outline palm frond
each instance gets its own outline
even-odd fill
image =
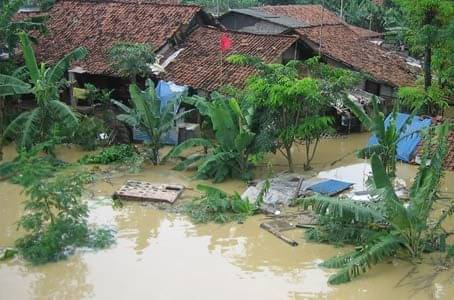
[[[378,210],[362,205],[356,201],[349,199],[328,197],[319,195],[316,195],[311,197],[298,199],[295,203],[303,206],[304,210],[310,208],[320,215],[327,215],[343,217],[350,213],[353,219],[352,221],[371,222],[381,221],[384,220],[383,214]]]

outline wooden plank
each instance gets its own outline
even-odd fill
[[[140,201],[166,202],[170,203],[174,203],[184,190],[184,185],[173,184],[153,183],[149,182],[128,180],[121,188],[114,193],[114,198],[118,198],[123,200]]]
[[[270,225],[271,224],[265,223],[261,223],[260,226],[261,228],[266,230],[280,239],[292,246],[297,246],[298,244],[297,242],[288,237],[287,237],[280,232],[275,228]]]

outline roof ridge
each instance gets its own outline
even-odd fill
[[[247,35],[257,36],[261,36],[270,37],[268,36],[275,37],[296,38],[297,38],[297,35],[287,34],[275,34],[257,33],[253,33],[241,31],[225,29],[220,28],[208,25],[199,25],[197,29],[194,30],[196,30],[200,28],[204,28],[212,30],[216,30],[224,32],[230,32],[238,34]]]
[[[148,5],[159,6],[180,7],[192,7],[201,9],[203,8],[199,5],[193,4],[185,4],[163,3],[159,3],[149,0],[56,0],[56,2],[75,2],[99,4],[104,3],[109,3],[130,4],[135,4]]]

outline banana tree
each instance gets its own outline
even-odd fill
[[[69,132],[76,130],[78,125],[78,119],[76,115],[69,106],[59,100],[59,92],[63,84],[62,80],[65,73],[68,68],[73,61],[83,59],[87,54],[87,50],[82,47],[76,48],[53,66],[47,68],[44,63],[38,64],[34,52],[27,34],[23,32],[19,34],[26,69],[30,78],[30,84],[12,76],[4,75],[0,75],[0,96],[27,94],[33,94],[37,105],[34,109],[22,113],[7,126],[0,143],[3,143],[5,138],[11,138],[15,140],[18,147],[28,149],[37,143],[45,141],[49,138],[52,128],[57,124],[64,128]]]
[[[375,228],[376,232],[368,243],[347,254],[329,259],[321,264],[326,267],[341,269],[328,280],[332,284],[344,283],[369,270],[371,266],[380,262],[400,250],[408,254],[411,259],[419,258],[427,245],[433,241],[434,231],[438,225],[433,226],[430,224],[440,224],[446,217],[446,213],[441,216],[437,222],[431,222],[430,215],[433,205],[437,199],[437,194],[444,169],[444,161],[447,151],[447,135],[449,131],[449,124],[444,124],[435,128],[429,139],[425,140],[425,149],[422,162],[412,186],[409,191],[409,202],[405,203],[399,199],[395,192],[392,181],[378,155],[374,153],[371,158],[371,164],[373,175],[371,185],[371,191],[376,196],[377,204],[365,205],[353,200],[319,196],[298,200],[306,209],[311,208],[319,215],[341,218],[350,217],[349,225],[359,222],[369,224],[369,228]],[[448,214],[453,214],[453,203],[447,211]],[[381,226],[372,225],[385,225],[386,229]]]
[[[176,113],[180,102],[180,98],[169,101],[166,106],[161,107],[161,102],[157,97],[154,85],[149,78],[146,82],[146,89],[141,91],[136,84],[129,85],[129,90],[133,107],[131,108],[113,99],[112,102],[125,112],[117,116],[117,119],[143,131],[151,140],[145,144],[149,147],[149,157],[153,164],[157,165],[160,160],[159,150],[163,147],[162,139],[163,135],[171,129],[176,121],[184,117],[189,111],[182,113]]]
[[[186,102],[195,106],[202,115],[208,117],[212,124],[215,136],[215,141],[202,138],[193,138],[185,141],[171,150],[165,158],[177,157],[185,150],[197,146],[204,147],[206,151],[192,154],[176,165],[174,169],[179,170],[183,170],[193,166],[197,166],[197,171],[196,178],[203,179],[211,178],[216,182],[222,181],[228,177],[238,177],[244,179],[249,179],[252,177],[250,156],[253,151],[255,133],[251,131],[254,113],[253,107],[241,107],[235,98],[228,98],[218,93],[212,93],[212,101],[207,101],[204,97],[195,96],[185,99]]]
[[[348,98],[344,99],[344,105],[347,106],[360,121],[377,139],[377,144],[368,146],[356,152],[359,158],[371,158],[372,154],[377,154],[382,162],[387,174],[392,177],[395,177],[396,167],[397,145],[400,140],[407,137],[415,132],[403,135],[408,126],[412,121],[417,111],[412,112],[401,127],[397,128],[396,119],[397,121],[397,113],[399,109],[399,105],[396,104],[392,112],[389,124],[385,123],[385,114],[380,110],[378,97],[374,96],[372,98],[372,111],[370,117],[360,105]]]

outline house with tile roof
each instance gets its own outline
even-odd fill
[[[89,53],[88,57],[82,61],[76,62],[72,65],[85,73],[100,75],[115,75],[109,64],[107,57],[108,50],[117,42],[129,42],[150,44],[154,49],[156,53],[162,52],[180,41],[198,24],[209,23],[209,17],[202,10],[201,6],[189,5],[181,5],[156,3],[152,1],[124,0],[58,0],[47,13],[48,17],[46,24],[49,33],[38,38],[38,42],[36,46],[36,52],[39,59],[47,63],[53,63],[57,61],[74,48],[81,46],[86,47]]]
[[[392,98],[396,87],[414,84],[417,70],[408,64],[404,58],[392,52],[386,51],[368,40],[379,35],[369,30],[347,24],[334,13],[318,5],[278,5],[276,6],[264,6],[252,8],[248,11],[236,10],[227,13],[219,19],[226,28],[241,31],[263,33],[298,34],[305,45],[303,52],[305,59],[319,54],[325,62],[341,67],[345,67],[364,74],[365,79],[359,88],[384,98]],[[287,30],[283,30],[285,24],[279,21],[282,16],[294,20],[291,26],[287,26]],[[290,23],[287,19],[286,24]]]
[[[234,54],[243,54],[258,57],[267,63],[287,61],[294,58],[299,55],[298,41],[298,37],[293,35],[269,35],[249,33],[233,31],[226,31],[221,28],[211,27],[200,27],[190,34],[181,46],[178,53],[166,67],[163,75],[165,79],[169,80],[181,85],[186,85],[200,91],[209,92],[213,91],[224,85],[230,85],[238,87],[242,87],[245,83],[248,77],[255,73],[255,69],[249,66],[241,66],[230,64],[224,59],[229,55]],[[225,33],[232,40],[232,47],[226,51],[221,55],[219,44],[221,33]]]

